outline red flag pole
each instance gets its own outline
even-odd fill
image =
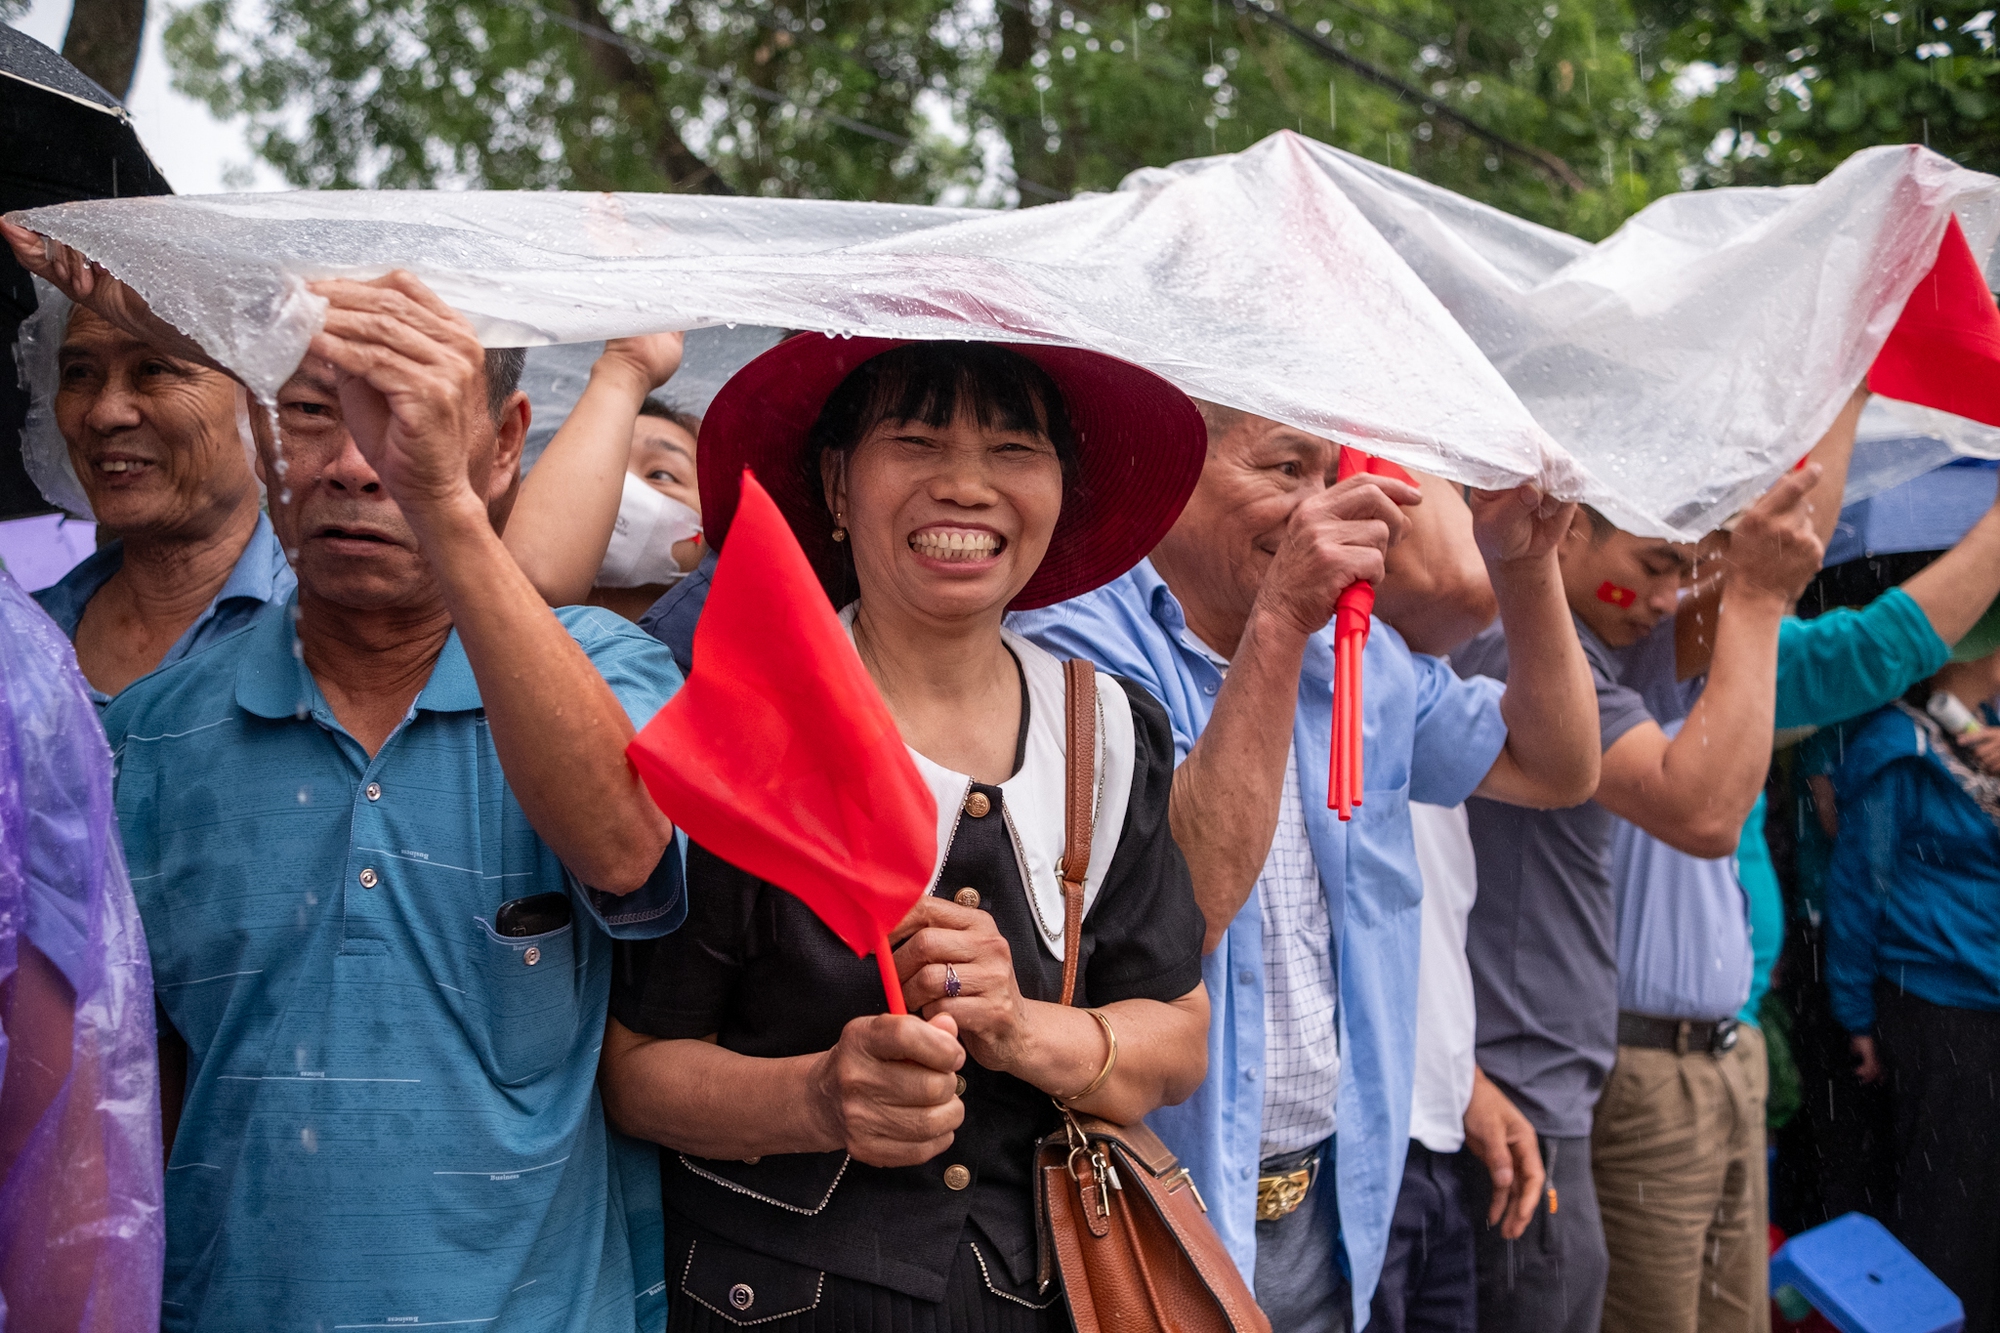
[[[889,1014],[902,1015],[907,1013],[899,978],[894,962],[886,931],[878,930],[874,953],[884,988]]]
[[[1361,654],[1373,601],[1373,584],[1359,580],[1342,592],[1337,602],[1335,626],[1335,676],[1328,804],[1343,822],[1352,819],[1352,808],[1362,803],[1361,742],[1362,663]],[[1337,481],[1368,470],[1371,459],[1361,451],[1342,447],[1337,466]]]

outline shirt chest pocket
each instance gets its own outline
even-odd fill
[[[484,1013],[476,1012],[471,1037],[497,1083],[505,1087],[526,1083],[562,1063],[575,1048],[580,1011],[575,923],[542,934],[512,938],[497,934],[485,920],[477,921],[481,975],[478,980]]]

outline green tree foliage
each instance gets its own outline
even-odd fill
[[[166,31],[178,81],[223,114],[248,116],[258,152],[297,183],[699,190],[816,197],[999,202],[1011,184],[1023,204],[1114,187],[1131,169],[1244,147],[1277,129],[1293,129],[1565,231],[1596,238],[1660,194],[1707,183],[1815,179],[1856,147],[1921,138],[1971,165],[1996,168],[1993,14],[1970,7],[1886,9],[1894,0],[546,0],[266,0],[252,22],[243,0],[195,0]]]
[[[1902,3],[1880,0],[1751,0],[1725,5],[1708,0],[1643,0],[1640,47],[1657,58],[1654,97],[1683,125],[1688,139],[1708,149],[1694,160],[1689,184],[1768,184],[1813,182],[1860,148],[1884,143],[1921,142],[1977,170],[2000,171],[2000,57],[1995,57],[1995,10],[1973,3]]]
[[[1539,221],[1599,235],[1659,190],[1678,188],[1679,141],[1662,133],[1633,56],[1621,36],[1634,26],[1625,0],[1462,0],[1292,0],[1284,6],[1252,0],[1186,0],[1091,7],[1049,0],[999,0],[1003,43],[988,89],[1002,107],[1018,166],[1069,188],[1106,188],[1133,167],[1211,151],[1235,151],[1279,128],[1294,129]]]
[[[615,188],[926,201],[969,175],[969,151],[934,128],[962,87],[964,61],[930,0],[805,0],[797,6],[754,0],[598,7],[597,0],[554,0],[551,6],[502,0],[270,0],[255,16],[228,0],[201,0],[172,19],[165,35],[178,84],[222,114],[248,116],[256,151],[299,185],[411,187],[458,183],[495,188]]]

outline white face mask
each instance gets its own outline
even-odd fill
[[[697,538],[703,529],[700,514],[685,504],[664,494],[627,471],[614,530],[596,581],[599,586],[625,588],[675,583],[683,575],[672,549],[677,543]]]

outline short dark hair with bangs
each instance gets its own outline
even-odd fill
[[[962,413],[969,413],[982,427],[1034,431],[1051,441],[1061,465],[1066,489],[1075,473],[1078,446],[1067,407],[1055,381],[1035,362],[1008,347],[976,342],[914,342],[873,357],[851,372],[828,398],[808,436],[802,463],[811,494],[824,494],[819,465],[827,452],[849,454],[882,422],[917,422],[935,428],[947,426]]]

